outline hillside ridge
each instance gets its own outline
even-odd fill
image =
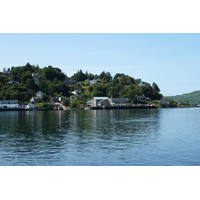
[[[165,98],[174,100],[175,101],[180,102],[184,102],[188,101],[191,105],[192,104],[200,103],[200,90],[195,90],[197,91],[194,91],[190,93],[185,93],[181,95],[169,96],[165,96]]]

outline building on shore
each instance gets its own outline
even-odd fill
[[[18,100],[0,100],[0,108],[18,108],[19,106]]]
[[[130,102],[128,98],[110,98],[109,101],[111,106],[116,106],[130,104]]]
[[[119,106],[123,106],[121,105],[125,106],[129,104],[130,104],[130,102],[128,98],[116,98],[100,97],[93,97],[93,99],[86,102],[87,106],[90,107],[106,107]]]
[[[98,107],[99,106],[98,103],[101,102],[101,104],[104,99],[104,101],[110,99],[107,97],[93,97],[91,104],[91,107]]]

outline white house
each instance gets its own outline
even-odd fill
[[[90,85],[94,84],[101,81],[101,79],[94,79],[90,81]]]
[[[43,92],[39,91],[36,93],[36,96],[40,98],[44,96],[45,94]]]

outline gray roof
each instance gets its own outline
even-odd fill
[[[108,99],[108,97],[93,97],[93,99],[100,100],[104,99]]]
[[[128,98],[111,98],[112,100],[117,101],[122,101],[123,100],[128,101]]]
[[[85,103],[90,104],[92,103],[92,100],[90,100]]]

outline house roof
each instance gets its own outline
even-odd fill
[[[75,80],[66,80],[63,82],[78,82]]]
[[[128,101],[128,98],[111,98],[112,101]]]
[[[94,100],[97,100],[108,99],[108,97],[93,97]]]
[[[92,79],[94,80],[89,80],[92,81],[101,81],[101,79]]]
[[[94,80],[90,80],[90,84],[93,84],[101,81],[101,79],[92,79]]]

